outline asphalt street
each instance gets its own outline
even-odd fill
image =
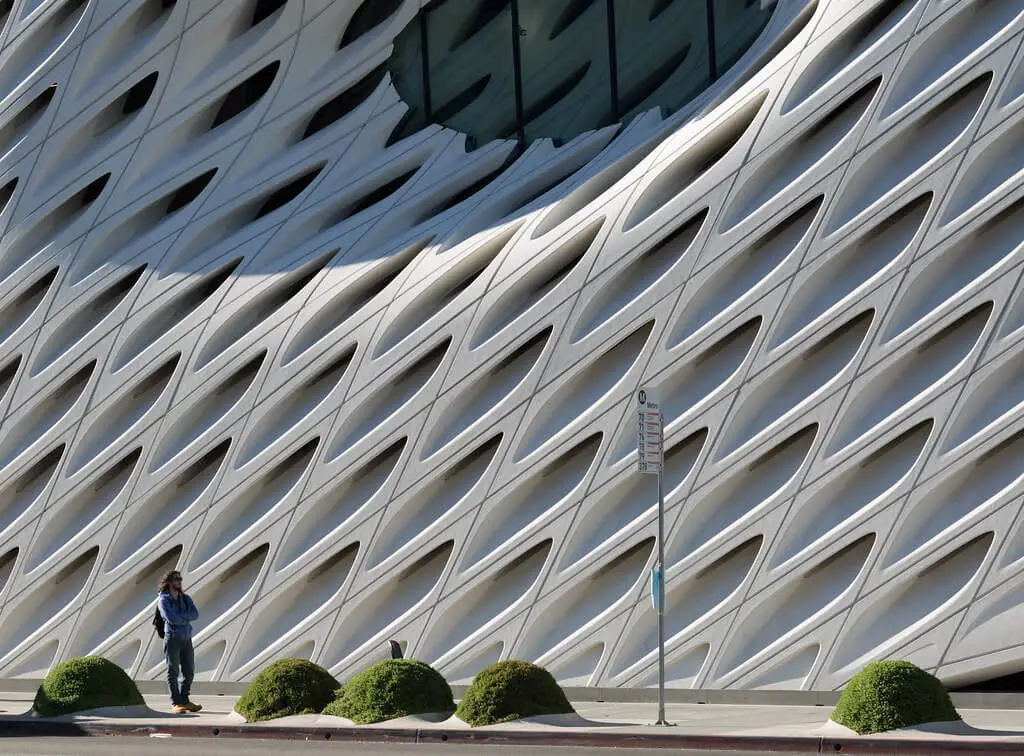
[[[315,756],[319,754],[385,754],[389,756],[436,756],[442,754],[473,756],[581,756],[585,754],[605,754],[609,756],[635,756],[659,752],[645,749],[623,749],[515,746],[386,745],[379,743],[360,744],[288,741],[188,739],[183,738],[151,739],[136,737],[101,738],[78,738],[0,739],[0,753],[12,756],[133,756],[137,754],[159,756],[163,754],[198,756],[261,756],[265,754],[277,756]],[[743,756],[742,752],[716,751],[715,756]],[[708,752],[686,751],[673,751],[674,754],[695,754]],[[775,752],[772,756],[786,756]]]

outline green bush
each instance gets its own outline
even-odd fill
[[[342,713],[341,704],[344,693],[344,688],[342,687],[336,691],[334,699],[324,707],[321,714],[341,717],[346,716]]]
[[[102,707],[144,705],[144,700],[133,680],[118,665],[97,655],[70,659],[55,666],[46,677],[37,691],[32,708],[43,716],[55,716]]]
[[[236,704],[235,709],[249,721],[258,721],[299,714],[318,713],[331,701],[340,686],[337,680],[325,669],[305,659],[288,658],[276,661],[259,673]]]
[[[957,721],[961,718],[956,711],[946,690],[937,678],[909,662],[889,660],[870,664],[852,678],[843,691],[831,719],[861,734],[876,733],[931,722]]]
[[[380,662],[356,675],[344,686],[343,694],[324,709],[323,713],[347,718],[359,724],[367,724],[410,715],[453,711],[455,706],[450,687],[441,674],[425,663],[410,659],[390,659]]]
[[[524,661],[507,660],[498,662],[482,670],[476,675],[461,701],[456,712],[458,717],[472,726],[483,726],[532,716],[570,713],[574,711],[566,696],[550,673],[541,667]]]

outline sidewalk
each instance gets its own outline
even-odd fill
[[[197,737],[326,740],[410,743],[571,745],[594,747],[632,747],[818,753],[852,752],[949,753],[957,752],[1000,753],[1024,751],[1024,710],[977,709],[961,710],[965,723],[951,734],[946,727],[916,729],[875,736],[858,736],[826,722],[832,708],[823,706],[667,704],[666,713],[674,727],[656,727],[650,724],[656,717],[656,706],[648,703],[574,702],[578,715],[543,718],[473,729],[453,718],[410,717],[374,725],[356,726],[341,718],[310,715],[283,718],[261,723],[246,723],[231,710],[238,697],[229,695],[202,695],[192,697],[205,708],[194,715],[170,715],[166,696],[145,695],[147,707],[101,710],[87,714],[48,719],[30,715],[31,693],[0,693],[0,736],[55,736],[110,735],[156,737]]]

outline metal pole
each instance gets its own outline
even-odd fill
[[[664,510],[663,487],[663,471],[659,469],[657,476],[658,488],[658,578],[659,582],[658,601],[658,640],[659,646],[658,669],[659,686],[658,697],[658,725],[666,725],[665,714],[665,657],[664,634],[665,590],[664,546]]]

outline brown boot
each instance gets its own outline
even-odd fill
[[[184,714],[188,712],[188,708],[184,705],[174,704],[171,710],[172,714]]]
[[[193,713],[201,711],[203,706],[196,703],[188,701],[184,704],[184,708],[188,711]]]

